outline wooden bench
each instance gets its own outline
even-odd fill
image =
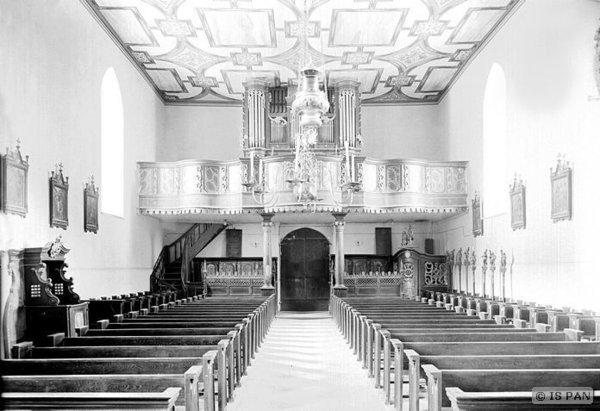
[[[88,331],[85,336],[90,337],[119,336],[157,336],[180,335],[219,335],[224,336],[235,327],[232,326],[227,328],[223,327],[219,328],[210,328],[206,327],[200,328],[174,328],[170,327],[164,328],[121,328],[116,329],[112,328],[102,329],[93,329]]]
[[[29,358],[110,358],[114,357],[118,358],[139,357],[200,357],[212,350],[218,350],[218,345],[188,346],[179,345],[161,346],[154,346],[149,345],[145,346],[87,346],[33,347]]]
[[[476,410],[497,411],[511,411],[515,410],[524,411],[538,411],[542,409],[540,404],[533,403],[532,391],[489,392],[465,392],[457,387],[447,387],[446,392],[454,411],[472,411]],[[600,391],[593,391],[592,401],[591,405],[577,407],[577,409],[594,410],[600,410]],[[566,404],[544,404],[543,410],[565,410]]]
[[[453,343],[461,344],[466,343],[507,342],[511,343],[522,341],[532,342],[539,341],[565,341],[565,333],[538,333],[533,330],[527,331],[523,330],[508,332],[500,328],[497,332],[493,332],[462,333],[453,331],[448,333],[431,332],[427,333],[416,333],[390,334],[387,329],[378,336],[375,332],[374,351],[367,351],[366,355],[373,359],[373,366],[369,366],[369,370],[373,369],[374,373],[368,373],[375,377],[375,385],[379,389],[381,378],[379,374],[383,371],[383,387],[387,402],[391,398],[392,368],[394,376],[394,381],[403,381],[403,371],[410,363],[404,360],[405,354],[399,347],[409,347],[414,343],[440,343],[444,344]],[[394,384],[394,396],[396,400],[403,397],[401,384]],[[382,350],[378,345],[383,343]],[[381,354],[383,348],[383,357]]]
[[[88,357],[74,358],[65,358],[5,360],[2,363],[4,375],[56,375],[69,373],[78,375],[103,374],[117,375],[122,374],[158,374],[162,375],[181,374],[190,375],[194,367],[202,365],[204,369],[204,380],[213,381],[214,377],[215,362],[218,352],[217,350],[210,350],[201,357],[130,357],[126,358],[114,357],[92,358]],[[85,356],[85,351],[78,353]],[[200,381],[191,381],[192,384]]]
[[[222,339],[227,337],[226,333],[225,335],[183,335],[177,336],[173,335],[159,336],[119,336],[67,337],[62,340],[62,345],[67,346],[104,346],[141,345],[212,345],[216,344]]]
[[[396,327],[398,336],[407,340],[406,345],[423,344],[418,341],[440,341],[439,343],[431,342],[425,344],[456,345],[471,344],[470,354],[473,348],[482,344],[492,344],[496,340],[502,341],[521,340],[534,342],[515,343],[524,345],[539,344],[536,340],[548,345],[547,341],[563,341],[567,338],[578,339],[580,334],[574,331],[566,334],[554,333],[549,338],[530,329],[510,330],[511,327],[489,328],[493,331],[478,331],[474,338],[463,330],[479,327],[479,319],[449,312],[444,316],[439,316],[438,312],[427,309],[426,313],[415,311],[409,313],[406,307],[396,307],[388,309],[364,309],[358,310],[339,299],[333,297],[332,302],[333,312],[345,337],[349,340],[351,348],[357,346],[359,359],[363,359],[365,367],[370,358],[374,366],[368,365],[370,375],[375,377],[377,387],[379,387],[379,371],[383,348],[384,374],[384,389],[386,393],[386,403],[389,403],[391,376],[385,371],[391,369],[391,351],[389,342]],[[395,346],[395,381],[402,381],[403,351]],[[402,397],[402,384],[394,384],[396,403],[402,403],[397,399]],[[459,320],[461,326],[447,329],[445,324]],[[463,318],[471,318],[478,321],[471,326],[469,322],[464,322]],[[428,328],[428,321],[435,320],[435,325]],[[494,321],[484,320],[483,328]],[[371,320],[364,314],[375,313]],[[380,322],[386,322],[387,329],[382,328]],[[414,320],[416,312],[419,318]],[[367,341],[360,342],[363,338]],[[471,299],[475,303],[475,298]],[[399,341],[395,340],[401,346]]]
[[[419,384],[422,366],[426,364],[433,365],[439,369],[449,370],[460,369],[559,369],[574,368],[578,369],[591,368],[600,369],[600,354],[542,355],[479,355],[457,356],[453,355],[443,356],[422,356],[414,350],[407,349],[403,351],[407,357],[408,365],[409,398],[410,410],[417,410],[419,399]]]
[[[56,392],[71,391],[86,391],[95,392],[110,391],[155,392],[167,384],[171,387],[182,387],[184,395],[178,398],[177,405],[186,405],[186,410],[198,410],[198,398],[201,388],[209,395],[204,397],[205,409],[214,409],[214,369],[218,360],[222,365],[225,356],[220,353],[221,347],[203,353],[202,358],[198,357],[199,352],[197,348],[190,353],[192,346],[186,347],[189,357],[171,356],[171,354],[182,355],[180,351],[170,346],[149,350],[147,346],[142,348],[141,352],[130,350],[125,354],[119,349],[106,352],[106,347],[80,347],[76,352],[61,350],[68,347],[46,348],[32,348],[32,355],[51,355],[59,358],[3,360],[2,364],[5,377],[2,381],[6,391],[52,391]],[[102,358],[95,358],[89,354],[98,355],[96,348],[104,349]],[[220,379],[219,383],[227,392],[227,382]],[[124,357],[107,357],[106,354],[115,355],[127,355]],[[169,355],[164,357],[155,357],[160,354]],[[226,368],[226,364],[218,367]]]
[[[429,411],[439,411],[443,408],[452,405],[445,391],[445,387],[457,387],[465,391],[503,392],[518,391],[530,391],[537,387],[590,387],[595,390],[600,390],[600,369],[504,369],[500,370],[484,369],[471,369],[449,370],[439,369],[432,365],[427,364],[422,366],[427,376],[427,394]]]
[[[420,332],[397,334],[403,342],[471,342],[502,341],[510,342],[519,341],[568,341],[566,333],[547,333],[529,332],[518,332],[515,330],[509,332],[502,330],[495,332],[462,333],[456,332],[449,333],[439,332],[436,329],[436,332]],[[397,337],[393,333],[391,337]]]
[[[201,366],[194,366],[182,374],[127,374],[101,375],[85,374],[79,375],[75,378],[71,375],[8,375],[2,377],[3,389],[7,392],[119,392],[159,392],[171,387],[182,387],[185,395],[179,395],[176,401],[176,405],[185,405],[186,411],[199,411],[199,383],[203,383]]]
[[[515,329],[513,325],[507,324],[483,323],[474,321],[466,322],[455,322],[453,320],[450,322],[430,323],[426,322],[404,323],[388,323],[377,321],[383,327],[389,330],[394,329],[407,329],[411,330],[428,329],[469,329],[473,328],[478,329],[510,329]]]
[[[61,411],[68,410],[72,411],[100,409],[110,411],[138,410],[161,411],[175,411],[175,403],[180,394],[181,388],[172,387],[156,393],[148,392],[140,392],[136,393],[126,392],[97,393],[81,392],[74,393],[68,392],[3,392],[1,396],[3,409],[17,411],[41,410],[50,411]]]
[[[109,323],[107,329],[119,329],[126,328],[130,329],[135,328],[195,328],[206,327],[233,328],[240,322],[236,320],[223,321],[221,320],[199,321],[155,321],[147,317],[146,318],[136,319],[126,319],[120,323]]]
[[[119,358],[105,358],[83,357],[81,358],[54,358],[32,359],[4,360],[0,362],[3,368],[3,375],[31,375],[42,374],[46,375],[59,374],[66,374],[66,370],[71,374],[148,374],[155,373],[176,374],[183,373],[193,366],[202,365],[202,357],[151,357],[145,358],[141,357]]]

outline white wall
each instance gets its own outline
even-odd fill
[[[360,223],[346,223],[344,231],[344,244],[345,254],[375,254],[375,227],[392,227],[392,253],[396,252],[400,248],[402,232],[408,228],[409,223],[380,223],[376,224]],[[279,257],[279,244],[288,234],[298,229],[307,227],[316,230],[325,236],[331,244],[331,253],[335,253],[334,245],[334,229],[333,224],[289,224],[273,223],[271,243],[273,257]],[[263,257],[263,230],[260,223],[253,224],[230,224],[228,228],[242,229],[242,257]],[[203,250],[198,254],[198,258],[226,257],[226,235],[223,231]],[[425,238],[433,237],[432,228],[429,223],[413,223],[414,243],[417,250],[423,252]]]
[[[68,275],[74,278],[75,290],[83,298],[148,289],[151,270],[162,245],[162,228],[157,220],[137,215],[137,161],[156,159],[156,136],[161,135],[164,122],[163,105],[140,75],[80,2],[71,0],[49,1],[5,0],[0,15],[0,60],[3,66],[0,81],[0,149],[14,145],[20,138],[23,153],[29,156],[29,212],[25,218],[0,213],[0,252],[28,247],[39,247],[61,235],[64,243],[71,251],[67,257],[69,265]],[[120,84],[124,107],[125,173],[125,208],[124,219],[100,214],[98,234],[83,232],[83,185],[93,173],[103,193],[100,175],[100,88],[103,75],[109,66],[114,66]],[[48,174],[58,162],[63,162],[65,175],[69,177],[69,226],[67,230],[49,227]],[[2,281],[2,308],[10,285],[8,281]]]
[[[364,143],[363,155],[378,159],[388,159],[392,158],[442,160],[446,159],[447,151],[443,118],[439,114],[439,106],[431,105],[409,107],[375,106],[362,106],[362,135]],[[194,107],[166,106],[166,110],[164,138],[160,141],[158,157],[158,161],[173,161],[193,159],[232,160],[242,156],[241,143],[243,128],[241,107]]]
[[[362,135],[364,143],[363,155],[377,159],[390,159],[395,158],[436,160],[443,161],[447,159],[447,144],[444,117],[440,115],[439,105],[422,105],[420,106],[362,106]]]
[[[472,238],[472,214],[449,220],[436,226],[442,246],[448,249],[475,247],[479,266],[484,249],[506,250],[510,264],[514,255],[512,270],[512,293],[509,279],[507,283],[507,296],[542,303],[600,310],[600,301],[597,297],[600,282],[595,263],[597,232],[600,226],[597,154],[600,150],[600,100],[587,101],[589,96],[599,94],[593,82],[594,36],[599,27],[600,3],[589,0],[530,0],[523,4],[468,68],[440,106],[447,124],[449,160],[466,160],[470,162],[468,179],[471,199],[474,191],[483,192],[483,99],[488,72],[495,61],[505,70],[507,84],[508,150],[506,183],[500,189],[508,193],[509,176],[519,173],[527,185],[527,226],[525,230],[511,231],[509,213],[484,218],[484,237]],[[557,153],[564,153],[573,164],[573,220],[554,223],[550,217],[550,167],[556,167]]]
[[[189,159],[233,160],[242,156],[241,142],[242,134],[242,110],[241,105],[237,107],[197,107],[165,106],[165,131],[159,147],[158,161],[175,161]]]

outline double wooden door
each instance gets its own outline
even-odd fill
[[[330,292],[329,257],[329,241],[320,233],[307,227],[294,231],[287,235],[281,242],[281,309],[285,311],[322,311],[327,310]]]

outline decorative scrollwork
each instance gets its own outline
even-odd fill
[[[404,298],[413,298],[415,293],[414,294],[415,284],[414,267],[413,263],[404,263],[403,265],[401,282],[400,285],[400,296]]]
[[[424,285],[429,286],[443,285],[447,285],[448,280],[447,271],[447,266],[441,263],[425,262]]]

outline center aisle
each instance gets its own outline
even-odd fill
[[[296,313],[292,312],[280,312],[274,321],[246,376],[242,380],[242,386],[235,391],[234,401],[227,406],[228,411],[371,411],[391,411],[393,406],[384,406],[383,392],[374,388],[374,380],[367,378],[367,371],[363,370],[341,335],[329,313],[325,312]]]

